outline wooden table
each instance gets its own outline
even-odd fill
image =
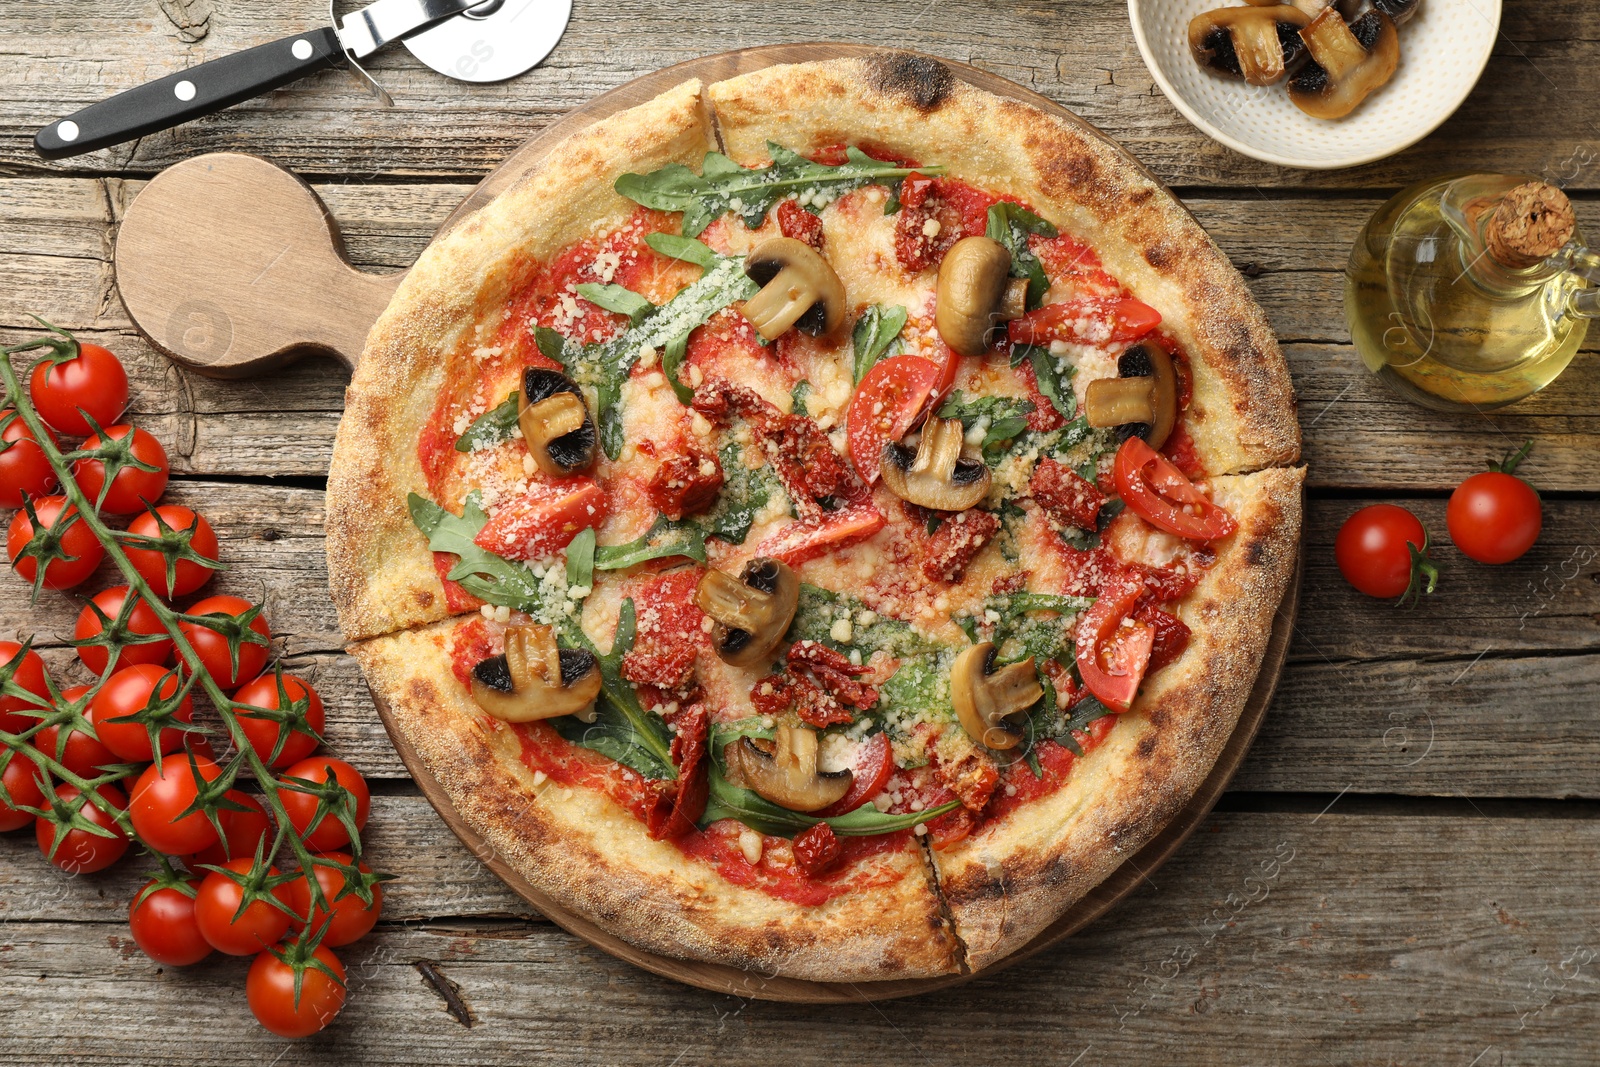
[[[676,0],[579,5],[565,39],[543,67],[503,86],[450,84],[395,49],[374,64],[399,106],[380,110],[345,75],[333,72],[173,132],[57,166],[39,162],[29,147],[37,126],[111,92],[326,19],[316,0],[0,0],[0,342],[28,336],[30,310],[120,352],[133,375],[135,419],[167,442],[176,473],[169,497],[205,509],[233,567],[216,588],[264,599],[288,665],[311,676],[329,702],[329,744],[374,781],[371,856],[397,874],[379,932],[345,952],[354,996],[330,1032],[291,1046],[250,1021],[236,960],[165,972],[135,950],[123,920],[140,864],[77,880],[44,865],[27,834],[0,839],[0,1046],[11,1061],[214,1063],[247,1056],[260,1062],[741,1063],[1592,1063],[1600,1040],[1600,823],[1600,463],[1596,340],[1546,393],[1491,418],[1432,415],[1389,396],[1361,372],[1342,318],[1340,269],[1360,224],[1394,188],[1448,169],[1487,168],[1543,174],[1574,194],[1582,222],[1600,231],[1600,133],[1588,118],[1600,11],[1584,0],[1509,1],[1501,39],[1477,92],[1440,132],[1392,160],[1333,174],[1291,172],[1238,157],[1199,136],[1152,86],[1118,0],[975,0],[694,4]],[[325,589],[321,492],[345,382],[334,364],[313,360],[264,381],[216,382],[181,372],[138,340],[115,297],[109,253],[118,219],[146,178],[189,155],[228,148],[265,154],[309,178],[341,221],[356,262],[373,269],[407,267],[454,205],[508,151],[564,111],[633,76],[698,54],[766,42],[825,38],[916,47],[1003,74],[1063,102],[1122,142],[1175,188],[1244,273],[1275,326],[1295,374],[1311,480],[1304,595],[1291,664],[1256,746],[1215,814],[1154,879],[1085,933],[1023,966],[921,1000],[825,1009],[742,1001],[673,985],[595,952],[534,915],[454,841],[405,775],[339,638]],[[1333,536],[1345,515],[1375,498],[1406,503],[1442,538],[1445,495],[1459,479],[1530,436],[1537,442],[1523,473],[1545,493],[1546,532],[1527,558],[1499,569],[1474,565],[1443,543],[1441,592],[1412,612],[1362,598],[1344,585],[1330,559]],[[0,630],[36,633],[61,672],[74,604],[50,594],[31,612],[20,582],[0,582]]]

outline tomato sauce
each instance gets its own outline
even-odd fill
[[[792,842],[784,838],[763,835],[763,855],[758,865],[749,864],[739,842],[744,826],[732,820],[721,820],[704,829],[677,839],[674,844],[686,855],[713,865],[722,877],[736,885],[758,889],[774,897],[800,905],[817,906],[843,894],[891,885],[902,879],[900,870],[854,871],[856,863],[869,857],[898,853],[914,847],[910,832],[840,838],[841,853],[833,868],[813,879],[794,865]]]

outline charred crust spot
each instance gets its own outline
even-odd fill
[[[1260,566],[1266,563],[1269,553],[1268,545],[1265,540],[1260,538],[1252,538],[1245,547],[1245,556],[1247,563],[1251,566]]]
[[[949,68],[932,58],[901,53],[877,53],[866,58],[865,63],[868,82],[874,89],[887,95],[903,97],[920,111],[925,113],[933,111],[947,99],[955,87],[956,80]]]
[[[1136,755],[1143,760],[1148,760],[1153,755],[1158,744],[1158,736],[1154,733],[1149,733],[1139,741],[1136,747]]]
[[[1154,268],[1159,271],[1165,271],[1173,265],[1177,258],[1174,249],[1164,242],[1151,245],[1144,250],[1143,255],[1146,261]]]

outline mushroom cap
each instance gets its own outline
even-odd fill
[[[989,468],[976,453],[965,447],[963,427],[959,419],[930,418],[923,426],[921,439],[915,452],[900,443],[886,442],[881,455],[882,478],[885,485],[903,500],[938,511],[965,511],[983,501],[989,493],[992,477]]]
[[[1380,10],[1369,10],[1347,25],[1336,7],[1328,7],[1301,32],[1310,51],[1310,58],[1288,82],[1290,99],[1305,113],[1322,119],[1340,119],[1355,109],[1365,98],[1392,78],[1399,61],[1399,44],[1394,22]]]
[[[740,308],[742,312],[764,339],[774,340],[792,326],[815,337],[833,333],[845,320],[845,292],[836,272],[821,254],[808,244],[793,238],[780,237],[766,240],[747,255],[744,266],[745,274],[763,287]]]
[[[1025,712],[1044,696],[1032,658],[994,669],[996,650],[992,642],[983,642],[967,648],[956,659],[951,672],[951,701],[963,728],[972,739],[991,749],[1006,750],[1016,747],[1022,741],[1022,732],[1009,719]]]
[[[1133,436],[1141,437],[1153,448],[1161,448],[1174,429],[1178,412],[1178,385],[1175,367],[1165,348],[1153,340],[1147,339],[1128,348],[1118,359],[1118,379],[1098,379],[1090,383],[1085,393],[1085,417],[1089,424],[1098,428],[1116,427],[1118,439],[1124,441]]]
[[[937,285],[935,325],[941,337],[952,350],[963,356],[976,356],[986,350],[988,333],[1001,321],[1001,307],[1007,291],[1012,260],[1010,252],[999,242],[985,236],[971,236],[957,241],[946,253],[940,264]]]
[[[1197,63],[1211,72],[1257,85],[1272,84],[1307,61],[1307,47],[1297,32],[1312,20],[1299,8],[1269,1],[1244,7],[1220,8],[1197,15],[1189,22],[1188,33],[1191,52]]]
[[[544,368],[527,368],[523,373],[519,403],[519,426],[530,454],[541,471],[556,478],[588,468],[595,460],[598,434],[580,387],[562,372]],[[575,428],[569,428],[574,414],[571,403],[557,398],[572,396],[581,407],[582,420]]]
[[[803,812],[819,811],[841,800],[848,791],[853,780],[852,771],[823,772],[817,769],[818,734],[807,727],[784,724],[778,727],[770,752],[752,738],[744,737],[730,743],[724,748],[724,762],[735,783],[788,810]]]
[[[797,610],[800,582],[792,568],[777,559],[758,557],[746,562],[737,580],[722,570],[707,570],[696,591],[695,602],[713,620],[712,643],[719,657],[732,666],[752,666],[771,656],[786,634]]]
[[[506,652],[480,661],[472,669],[470,688],[474,700],[489,714],[506,722],[526,722],[585,712],[592,706],[602,688],[597,658],[590,650],[557,648],[551,627],[534,625],[510,627],[506,635]]]

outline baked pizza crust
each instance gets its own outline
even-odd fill
[[[1188,648],[1178,660],[1157,673],[1102,743],[1076,764],[1065,787],[992,822],[961,843],[933,854],[940,888],[964,944],[969,966],[976,971],[1022,947],[1154,837],[1184,806],[1207,777],[1234,728],[1260,671],[1278,606],[1294,574],[1302,510],[1303,467],[1212,479],[1213,497],[1239,521],[1239,531],[1219,545],[1219,560],[1174,611],[1194,632]]]
[[[667,842],[650,840],[638,818],[599,790],[565,787],[550,779],[539,781],[521,759],[517,735],[477,707],[451,670],[451,636],[465,621],[452,620],[359,643],[350,647],[391,730],[404,739],[447,794],[459,817],[486,842],[492,854],[561,906],[652,952],[746,968],[754,973],[826,981],[861,981],[938,976],[959,970],[959,949],[935,891],[924,851],[911,841],[903,850],[870,855],[847,870],[846,875],[883,881],[867,892],[846,892],[821,905],[801,905],[726,880],[714,867]]]
[[[978,90],[927,57],[887,52],[873,57],[776,67],[709,86],[690,81],[575,135],[552,151],[509,191],[429,247],[373,330],[350,387],[328,481],[329,576],[343,629],[393,732],[411,746],[465,821],[505,862],[556,903],[651,951],[815,980],[846,981],[924,977],[981,969],[1021,947],[1155,835],[1195,793],[1232,732],[1261,666],[1274,612],[1292,576],[1300,526],[1299,431],[1287,369],[1266,321],[1225,256],[1151,175],[1087,126]],[[482,322],[498,325],[521,264],[554,255],[601,227],[622,222],[635,207],[611,189],[616,176],[679,162],[697,169],[714,138],[741,163],[766,160],[769,138],[803,153],[829,145],[858,142],[947,166],[947,173],[1022,200],[1096,249],[1107,269],[1158,310],[1190,356],[1195,391],[1187,419],[1201,465],[1214,472],[1213,493],[1242,523],[1200,585],[1176,610],[1195,632],[1184,657],[1155,676],[1134,710],[1078,765],[1066,787],[987,826],[967,841],[931,856],[914,849],[881,857],[893,885],[808,908],[733,883],[669,843],[651,841],[636,818],[601,792],[534,782],[509,733],[484,716],[453,676],[448,649],[455,626],[431,554],[406,513],[406,494],[427,489],[416,447],[441,388]]]
[[[604,226],[622,223],[637,206],[611,189],[620,174],[680,163],[698,166],[713,143],[699,80],[690,80],[643,104],[606,119],[560,143],[518,183],[431,245],[412,268],[372,330],[348,390],[328,480],[327,550],[332,594],[345,638],[353,641],[443,619],[451,614],[425,538],[413,526],[406,503],[409,492],[428,493],[416,446],[446,376],[460,374],[482,325],[490,336],[499,327],[523,266],[555,255]]]
[[[1194,219],[1149,172],[1086,123],[1058,118],[1029,105],[975,88],[929,57],[887,52],[865,57],[776,66],[708,86],[707,94],[723,147],[731,158],[745,164],[768,160],[770,140],[803,154],[841,142],[879,146],[906,158],[944,165],[946,174],[1022,200],[1063,230],[1085,238],[1102,258],[1106,269],[1164,316],[1163,329],[1179,340],[1192,361],[1195,394],[1185,417],[1204,469],[1217,475],[1291,464],[1299,457],[1300,436],[1289,372],[1268,323],[1236,270]]]

